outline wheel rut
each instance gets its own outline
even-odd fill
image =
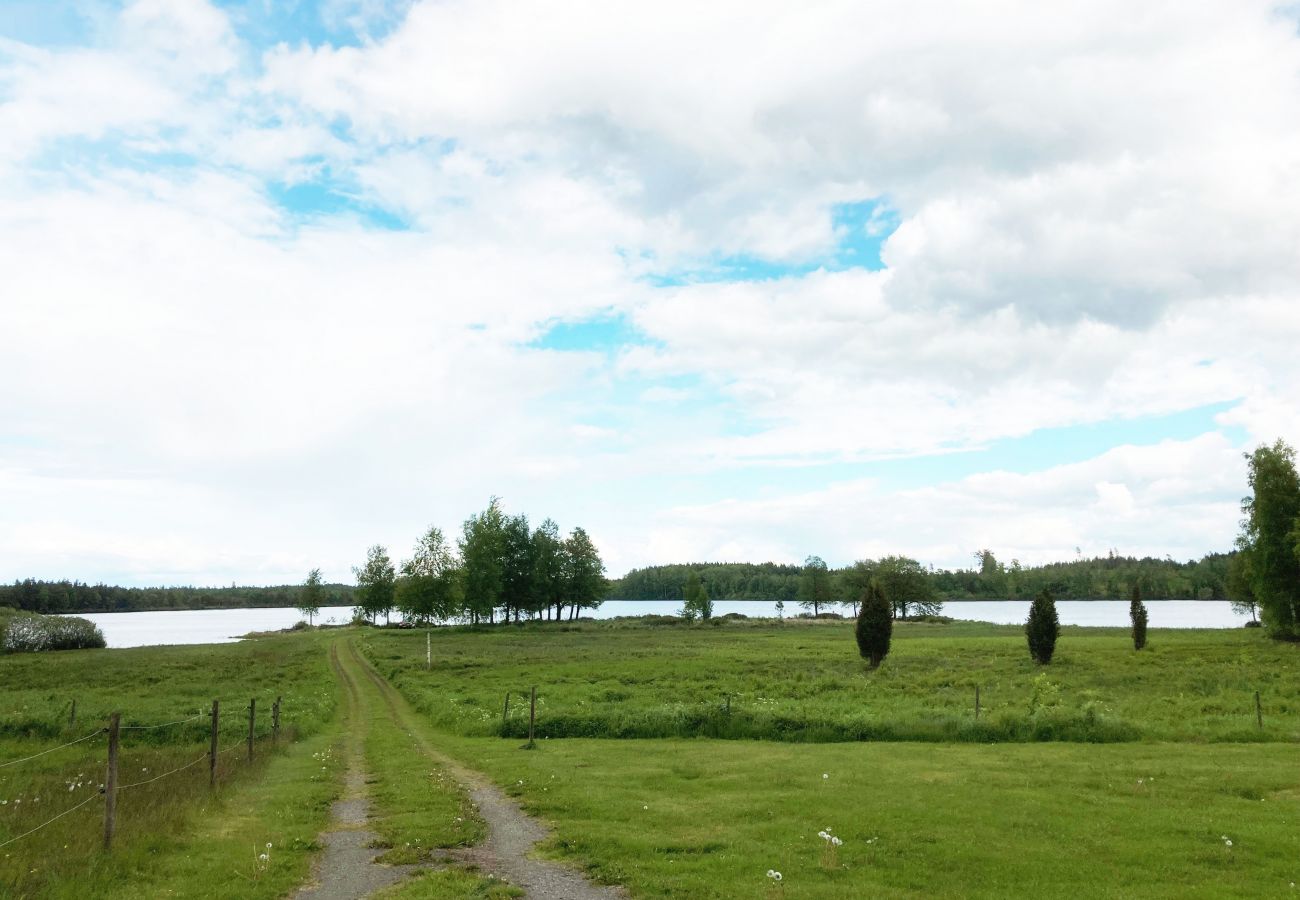
[[[363,702],[356,684],[338,659],[337,643],[331,646],[331,665],[348,694],[346,751],[348,763],[343,796],[331,806],[332,828],[321,836],[323,850],[310,882],[293,895],[298,900],[358,900],[398,882],[420,867],[413,865],[389,866],[376,863],[375,859],[384,851],[372,846],[381,836],[365,827],[371,812],[363,747],[365,718],[361,713]]]
[[[580,872],[559,862],[536,858],[530,855],[535,846],[549,834],[548,829],[523,809],[482,774],[466,767],[439,751],[428,742],[420,729],[411,725],[405,702],[395,690],[356,650],[352,642],[347,640],[348,667],[354,667],[364,673],[373,684],[394,722],[410,734],[419,748],[429,759],[438,763],[465,787],[487,825],[489,837],[473,847],[453,851],[452,856],[510,883],[524,891],[526,897],[560,900],[611,900],[628,896],[621,887],[594,884]]]

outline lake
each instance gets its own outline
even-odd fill
[[[83,614],[101,628],[110,647],[119,648],[166,644],[197,644],[230,642],[249,632],[287,629],[303,617],[295,608],[260,608]],[[1227,601],[1148,601],[1151,628],[1240,628],[1247,619],[1233,611]],[[1064,601],[1056,602],[1062,625],[1128,627],[1128,601]],[[1029,601],[953,601],[944,604],[944,614],[957,618],[1005,624],[1023,624],[1029,607]],[[676,613],[681,604],[663,601],[610,601],[588,616],[603,619],[619,616]],[[715,603],[715,616],[733,612],[755,617],[776,617],[775,603],[767,601],[719,601]],[[317,624],[349,622],[353,613],[351,607],[327,607],[315,619]],[[790,617],[801,610],[794,604],[787,604],[785,614]]]

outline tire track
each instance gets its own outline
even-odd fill
[[[353,641],[347,640],[348,661],[370,679],[395,724],[410,735],[425,756],[443,767],[466,788],[488,827],[488,837],[476,846],[455,852],[454,856],[523,889],[527,897],[566,900],[609,900],[628,897],[622,887],[593,884],[581,873],[559,862],[534,858],[529,855],[535,846],[549,834],[547,829],[480,773],[464,767],[429,744],[421,729],[411,724],[413,714],[393,687],[357,651]]]
[[[332,828],[321,836],[323,851],[313,871],[312,881],[294,895],[297,900],[358,900],[401,880],[419,867],[414,865],[386,866],[373,862],[384,851],[372,846],[381,836],[365,828],[371,812],[365,765],[364,740],[368,725],[363,712],[364,703],[357,685],[340,660],[336,641],[330,647],[330,661],[336,675],[346,689],[348,704],[345,722],[348,769],[345,779],[344,795],[332,805]]]

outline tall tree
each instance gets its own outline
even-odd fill
[[[297,609],[308,618],[309,626],[313,623],[314,615],[318,613],[320,608],[323,594],[321,572],[319,568],[314,568],[309,573],[299,592],[297,605]]]
[[[1263,445],[1247,456],[1251,494],[1242,500],[1242,509],[1246,516],[1238,543],[1240,549],[1248,554],[1250,588],[1260,608],[1264,625],[1274,637],[1291,640],[1300,639],[1300,556],[1297,552],[1296,535],[1300,527],[1300,477],[1297,473],[1294,449],[1279,439],[1271,446]]]
[[[383,613],[387,619],[395,603],[395,569],[386,549],[380,545],[374,545],[368,551],[366,564],[362,567],[353,569],[357,582],[357,592],[358,608],[373,623],[378,614]]]
[[[811,611],[814,616],[820,614],[822,607],[832,603],[832,583],[827,565],[823,559],[814,555],[806,558],[799,585],[799,603],[803,608]]]
[[[531,599],[529,611],[539,615],[544,612],[549,620],[553,610],[557,618],[565,598],[566,584],[564,546],[556,523],[548,518],[534,531],[531,539],[532,545],[533,576],[531,580]]]
[[[892,609],[895,618],[907,618],[909,614],[924,615],[937,614],[942,608],[934,587],[934,580],[928,571],[916,560],[899,556],[890,556],[875,560],[860,560],[850,570],[850,583],[861,593],[874,580]]]
[[[1229,563],[1225,581],[1226,591],[1234,611],[1239,614],[1248,616],[1248,622],[1258,624],[1258,603],[1255,599],[1250,568],[1250,549],[1242,549],[1233,555]]]
[[[604,575],[605,567],[594,544],[584,529],[576,527],[565,541],[563,547],[564,569],[566,577],[566,597],[572,608],[571,618],[584,609],[596,609],[603,601],[607,586]]]
[[[446,621],[460,615],[459,576],[458,560],[440,528],[432,525],[415,545],[411,558],[403,562],[397,588],[397,606],[405,617],[426,624],[432,621]]]
[[[464,583],[466,610],[474,623],[484,620],[494,621],[495,609],[502,605],[505,587],[505,520],[498,498],[492,497],[487,509],[465,521],[460,546],[464,569]]]
[[[502,566],[503,570],[503,600],[504,614],[508,620],[512,616],[518,622],[522,611],[530,610],[534,592],[533,581],[535,564],[533,559],[534,549],[528,521],[524,514],[504,518],[502,534],[503,548]]]

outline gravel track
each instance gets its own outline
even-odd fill
[[[418,728],[412,726],[409,719],[411,713],[395,690],[357,651],[350,641],[347,645],[348,667],[360,669],[369,678],[396,723],[411,735],[425,756],[441,765],[467,789],[488,827],[488,837],[477,846],[453,852],[453,856],[524,890],[526,897],[553,900],[611,900],[628,897],[621,887],[593,884],[578,871],[559,862],[536,858],[530,855],[536,844],[548,835],[547,829],[480,773],[466,768],[432,747]]]

